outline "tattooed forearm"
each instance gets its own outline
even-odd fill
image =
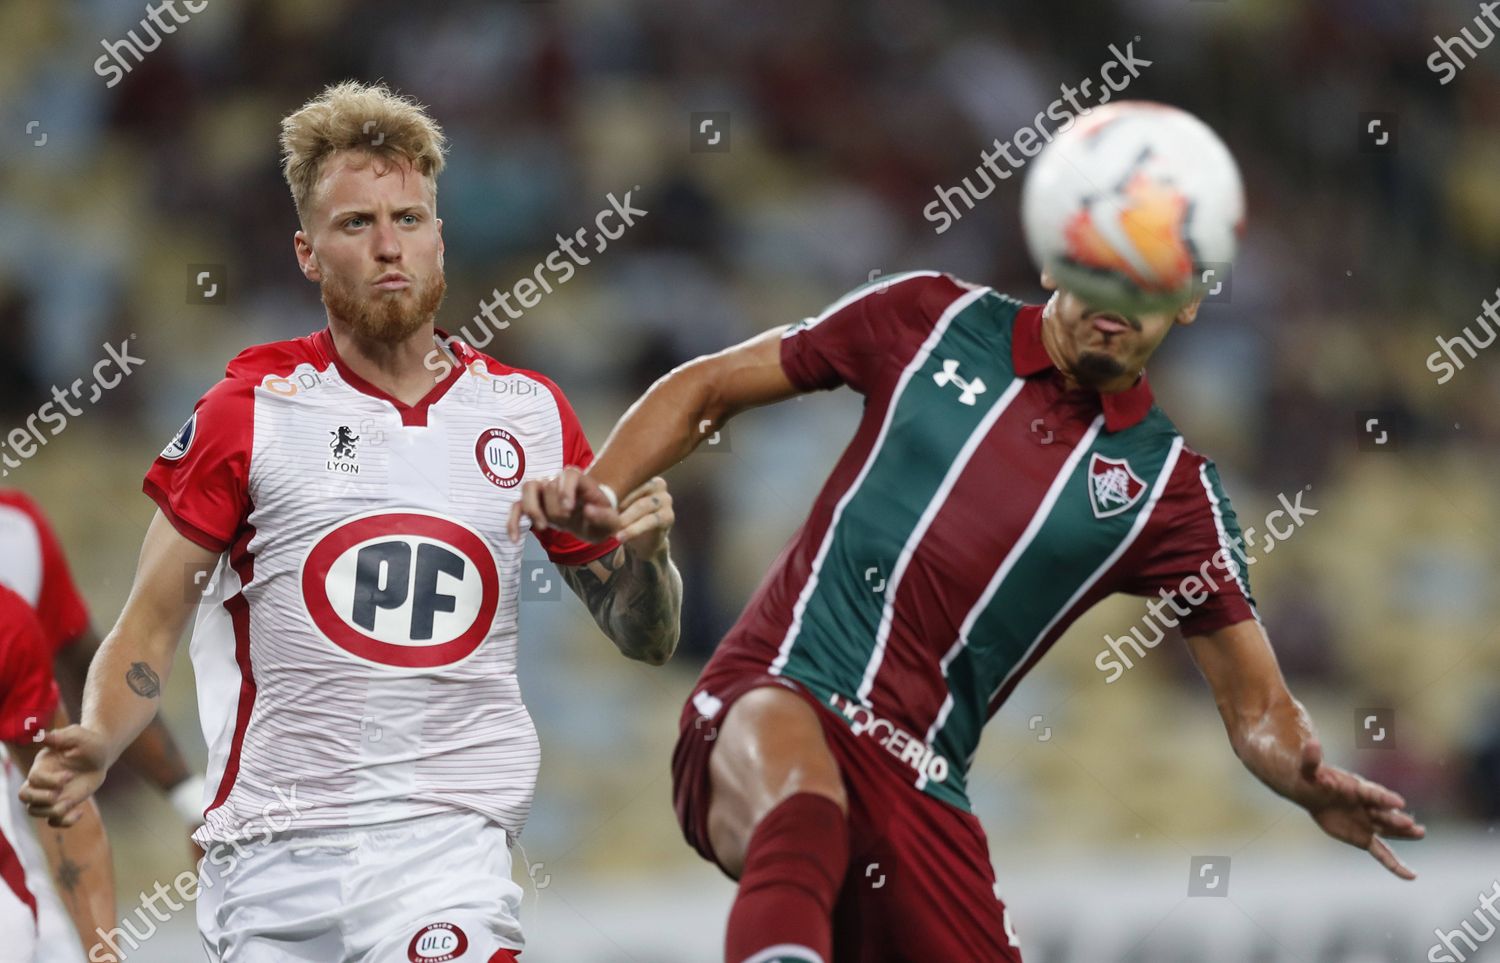
[[[76,901],[76,891],[82,879],[85,867],[76,862],[67,855],[65,838],[61,832],[56,832],[56,847],[61,856],[54,873],[56,883],[67,901],[71,904]]]
[[[627,657],[655,665],[665,664],[674,652],[679,638],[682,589],[680,577],[666,550],[653,558],[637,558],[622,547],[605,557],[583,566],[559,566],[563,579],[583,601],[599,626]]]
[[[137,661],[131,664],[126,676],[127,685],[139,696],[150,699],[157,698],[160,694],[160,679],[156,672],[146,663]]]

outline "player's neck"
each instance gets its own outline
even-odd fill
[[[347,326],[330,319],[330,333],[340,360],[359,377],[407,405],[415,405],[430,393],[438,379],[452,369],[449,365],[433,366],[428,362],[435,350],[441,351],[434,338],[434,329],[431,324],[425,325],[402,341],[390,343],[360,337]]]
[[[1139,380],[1142,372],[1127,373],[1100,385],[1084,384],[1073,373],[1071,364],[1063,351],[1058,323],[1053,315],[1053,304],[1049,301],[1042,312],[1041,340],[1048,357],[1061,375],[1067,388],[1071,390],[1081,388],[1103,394],[1122,392],[1132,388]]]

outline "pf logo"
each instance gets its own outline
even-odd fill
[[[477,531],[444,516],[412,509],[369,513],[351,518],[322,535],[304,561],[300,581],[309,616],[323,635],[343,650],[363,660],[396,668],[427,669],[456,664],[474,653],[488,635],[498,607],[500,580],[493,554]]]
[[[408,957],[411,963],[445,963],[463,955],[468,950],[468,940],[462,929],[451,923],[435,923],[422,928],[413,938],[408,947]]]

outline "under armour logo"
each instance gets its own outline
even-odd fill
[[[972,406],[976,404],[977,396],[985,392],[986,388],[982,378],[975,378],[972,382],[965,379],[958,374],[960,361],[952,359],[943,360],[943,370],[933,374],[934,382],[940,386],[955,384],[961,389],[960,402],[965,405]]]

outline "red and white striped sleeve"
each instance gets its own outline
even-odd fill
[[[215,386],[200,401],[190,419],[152,465],[142,487],[182,536],[207,549],[220,552],[227,550],[250,514],[249,477],[253,441],[254,387],[249,381],[229,377]]]
[[[588,468],[594,460],[594,452],[572,406],[556,383],[531,371],[526,373],[551,390],[558,409],[563,445],[564,465],[584,469]],[[613,537],[601,543],[587,542],[556,527],[534,532],[551,560],[556,564],[572,566],[583,565],[609,554],[620,545]],[[618,496],[624,498],[627,493],[619,491]]]
[[[31,741],[37,732],[50,724],[59,702],[59,694],[51,669],[51,649],[44,638],[42,626],[24,599],[8,589],[0,586],[0,741],[13,743]]]
[[[35,599],[22,597],[33,606],[45,639],[53,651],[60,650],[81,636],[90,621],[87,606],[77,587],[61,543],[44,512],[31,498],[19,492],[4,492],[0,503],[19,512],[25,517],[34,536],[34,557],[10,560],[34,573]],[[33,552],[33,545],[27,544],[26,551]]]

